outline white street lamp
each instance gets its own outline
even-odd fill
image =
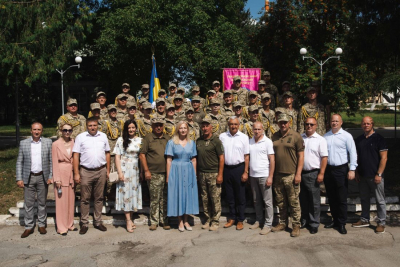
[[[78,57],[75,58],[75,63],[76,61],[77,65],[73,65],[69,66],[65,71],[56,69],[61,75],[61,85],[62,101],[62,115],[64,115],[64,99],[63,82],[63,75],[68,69],[72,67],[76,67],[80,68],[80,63],[82,62],[82,58],[78,56]]]
[[[327,59],[323,62],[322,60],[320,61],[318,61],[312,57],[308,57],[304,56],[304,55],[308,54],[307,53],[307,49],[305,48],[301,48],[300,50],[300,54],[303,55],[303,57],[303,61],[305,59],[311,59],[315,61],[319,66],[320,64],[320,70],[321,88],[321,93],[323,93],[322,87],[323,79],[323,65],[329,60],[333,58],[340,60],[340,56],[343,52],[344,51],[340,48],[336,48],[335,50],[335,54],[338,56],[332,56]]]

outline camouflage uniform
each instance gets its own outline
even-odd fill
[[[233,102],[238,101],[240,101],[244,107],[247,103],[247,97],[248,91],[244,88],[239,88],[238,90],[234,89],[231,90],[233,95]]]
[[[151,180],[147,182],[150,194],[150,217],[151,225],[157,225],[161,224],[166,225],[168,224],[167,211],[167,194],[168,192],[167,183],[165,183],[166,177],[165,173],[151,173]]]
[[[117,108],[117,114],[116,116],[117,120],[124,120],[125,116],[128,114],[128,110],[127,109],[123,110],[118,107]]]
[[[182,111],[175,111],[175,118],[176,122],[182,121],[186,120],[185,112],[186,110],[183,106],[181,110]]]
[[[199,172],[199,178],[200,182],[201,194],[203,205],[203,211],[206,218],[207,222],[211,222],[212,225],[219,225],[219,219],[221,215],[221,184],[217,184],[216,181],[218,173],[211,173]]]
[[[194,122],[190,123],[188,121],[189,129],[189,137],[191,140],[196,141],[200,136],[200,127],[198,123]]]
[[[193,121],[194,121],[199,124],[201,124],[202,121],[205,116],[206,115],[202,109],[201,107],[198,111],[194,111]]]
[[[234,111],[233,110],[233,105],[232,108],[226,107],[228,106],[222,105],[224,106],[221,106],[220,110],[222,115],[224,116],[226,120],[230,117],[235,115]]]
[[[267,92],[272,96],[271,98],[271,102],[270,107],[273,111],[277,105],[276,104],[276,99],[278,95],[278,90],[276,86],[272,84],[268,84],[270,85],[266,85],[266,92]]]
[[[126,94],[127,100],[127,102],[133,102],[131,101],[135,102],[136,101],[134,96],[130,95],[131,94]],[[116,96],[115,101],[115,103],[114,103],[116,107],[118,104],[117,98],[118,99]]]
[[[319,104],[315,106],[310,104],[311,103],[306,103],[308,104],[303,105],[300,111],[299,120],[299,132],[301,135],[304,131],[304,125],[305,121],[308,117],[312,117],[316,118],[317,122],[317,127],[316,131],[319,135],[323,136],[326,132],[325,115],[325,109],[323,105]]]
[[[242,110],[242,115],[246,120],[250,120],[249,109],[252,106],[245,106],[247,107],[243,107]],[[256,106],[258,110],[262,109],[262,105],[260,109],[260,106],[257,104],[253,105]]]
[[[166,115],[164,111],[164,114],[160,114],[157,112],[156,112],[151,115],[149,116],[152,118],[164,118],[164,120]]]
[[[176,128],[175,130],[176,123],[175,119],[171,120],[172,119],[165,118],[164,133],[165,134],[166,134],[170,137],[172,137],[174,135]]]
[[[81,133],[86,131],[86,121],[85,117],[79,114],[77,116],[73,116],[72,114],[68,112],[61,116],[59,118],[57,122],[57,129],[59,129],[61,124],[66,123],[68,123],[72,125],[73,129],[71,136],[72,139],[75,139],[77,135]],[[61,136],[61,132],[57,130],[57,136],[59,137]]]
[[[166,99],[167,103],[168,103],[172,105],[174,105],[174,99],[176,95],[175,93],[173,96],[168,96]]]
[[[216,99],[218,99],[221,105],[222,106],[224,102],[223,95],[223,93],[221,92],[216,92]]]
[[[286,108],[284,110],[286,114],[287,114],[291,117],[291,121],[289,123],[290,128],[295,131],[298,131],[298,110],[294,109],[290,109]]]
[[[124,121],[122,120],[114,120],[116,121],[108,120],[103,120],[105,121],[101,121],[102,129],[101,131],[107,135],[107,137],[110,147],[110,151],[111,155],[114,155],[113,151],[117,141],[118,137],[122,136],[122,133],[124,125]]]
[[[210,114],[206,115],[208,116],[212,119],[212,123],[213,133],[215,136],[219,137],[220,134],[226,131],[227,124],[226,123],[226,119],[220,114],[214,115],[210,113]]]
[[[274,127],[275,121],[275,112],[271,110],[267,113],[262,109],[259,112],[259,121],[262,122],[265,131],[265,135],[269,138],[271,139],[272,135],[276,132],[276,127]]]
[[[143,117],[141,118],[136,120],[137,128],[138,128],[137,131],[140,137],[144,138],[146,135],[152,132],[151,121],[150,119],[147,119]]]
[[[288,209],[290,206],[290,212],[292,216],[292,224],[300,224],[301,215],[301,211],[299,199],[300,188],[300,184],[296,185],[294,184],[294,180],[295,174],[279,174],[275,174],[273,181],[273,187],[275,194],[275,198],[276,204],[279,209],[279,213],[278,216],[280,224],[288,224]]]
[[[239,131],[243,133],[244,133],[245,129],[244,127],[245,123],[247,123],[248,120],[242,117],[238,118],[239,120]]]
[[[251,121],[247,121],[244,125],[243,133],[247,135],[249,138],[250,140],[254,135],[252,127],[253,127],[253,122]]]

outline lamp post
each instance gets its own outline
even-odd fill
[[[78,56],[78,57],[75,58],[75,63],[76,61],[77,65],[73,65],[69,66],[66,70],[60,70],[56,69],[61,75],[61,86],[62,102],[62,115],[64,115],[64,98],[63,81],[63,76],[66,71],[70,68],[72,67],[76,67],[80,68],[80,63],[82,62],[82,58]]]
[[[324,61],[318,61],[314,58],[312,57],[308,57],[304,56],[307,54],[307,49],[305,48],[301,48],[300,50],[300,54],[303,55],[303,57],[303,61],[305,59],[311,59],[315,61],[319,66],[320,64],[320,70],[321,88],[321,93],[323,93],[323,85],[322,87],[323,81],[323,65],[329,60],[333,58],[340,60],[340,55],[342,54],[343,50],[340,48],[336,48],[335,53],[338,56],[332,56],[327,59]]]

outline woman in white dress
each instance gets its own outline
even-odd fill
[[[115,209],[119,211],[124,211],[126,218],[126,230],[130,233],[132,233],[136,227],[131,218],[131,212],[137,212],[138,209],[142,209],[142,197],[141,186],[139,177],[141,174],[139,170],[139,152],[142,140],[142,138],[136,136],[137,125],[134,120],[128,120],[124,123],[123,136],[118,138],[116,145],[114,149],[116,167],[118,172],[119,180],[116,186],[116,192]]]

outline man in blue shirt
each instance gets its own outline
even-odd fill
[[[331,130],[323,136],[327,140],[328,152],[328,163],[324,178],[331,213],[333,220],[331,223],[326,225],[325,228],[332,228],[337,227],[340,234],[348,234],[345,226],[347,219],[347,206],[348,184],[348,180],[353,180],[355,177],[355,172],[357,165],[357,154],[354,140],[350,134],[341,128],[343,122],[342,118],[338,113],[331,116]]]

